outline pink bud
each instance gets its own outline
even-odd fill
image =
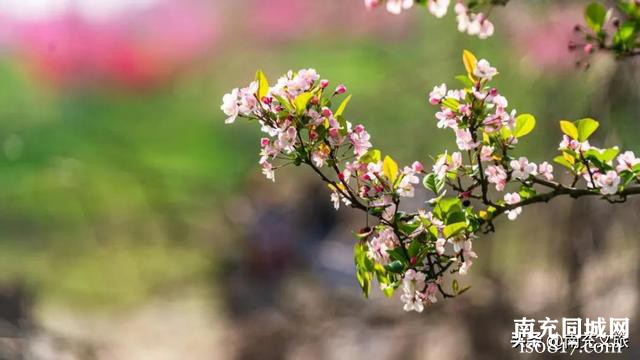
[[[413,266],[414,265],[417,263],[417,258],[418,257],[414,256],[410,258],[410,262]]]
[[[417,161],[415,161],[412,165],[413,170],[417,172],[421,172],[425,169],[424,168],[423,164]]]
[[[329,84],[329,80],[323,79],[320,81],[320,85],[322,89],[326,88]]]
[[[589,54],[593,52],[593,44],[589,43],[585,45],[583,51],[584,49],[585,54]]]
[[[264,96],[261,100],[264,104],[270,105],[272,102],[273,101],[272,98]]]
[[[325,108],[322,109],[322,115],[327,118],[332,116],[333,114],[331,110],[330,109],[325,107]]]
[[[342,84],[338,86],[335,91],[336,94],[342,94],[346,92],[347,90],[347,88],[343,85]]]
[[[261,142],[261,147],[263,147],[263,148],[269,145],[270,144],[270,140],[267,138],[262,138],[260,144]]]
[[[494,97],[498,95],[498,90],[496,88],[492,88],[489,93],[489,95]]]

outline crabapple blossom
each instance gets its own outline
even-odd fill
[[[427,6],[431,14],[438,18],[441,18],[447,14],[448,8],[450,4],[450,0],[428,0]]]
[[[446,95],[447,97],[447,88],[446,84],[442,84],[434,87],[432,91],[430,92],[429,97],[429,102],[434,105],[439,104]]]
[[[636,165],[640,164],[640,159],[636,158],[632,151],[627,151],[617,156],[617,163],[616,170],[619,174],[624,171],[633,171],[633,169]]]
[[[546,180],[551,181],[552,181],[554,177],[553,174],[553,166],[547,162],[546,161],[538,165],[538,169],[537,171],[538,175],[543,176]]]
[[[603,174],[597,174],[597,176],[594,175],[594,179],[602,194],[607,195],[613,195],[617,193],[619,185],[621,180],[618,174],[614,170],[610,170]]]
[[[465,150],[471,150],[477,147],[479,143],[475,142],[469,129],[456,129],[455,131],[456,139],[456,143],[459,149],[464,151]]]
[[[485,174],[488,182],[494,184],[497,191],[503,191],[505,187],[507,179],[507,174],[503,167],[499,165],[491,165],[485,170]]]
[[[424,273],[409,269],[404,275],[402,285],[404,294],[401,296],[401,300],[404,304],[404,311],[411,311],[422,312],[424,309],[424,295],[421,289],[425,289],[425,281],[426,277]]]
[[[387,0],[387,6],[386,4],[387,11],[393,14],[399,14],[404,10],[410,9],[414,4],[414,0]]]
[[[536,164],[530,163],[526,157],[521,157],[517,160],[513,160],[510,162],[510,166],[512,169],[512,176],[517,179],[524,180],[528,179],[530,175],[536,175],[536,168],[537,170]]]
[[[519,194],[514,192],[515,193],[509,193],[505,194],[504,199],[505,203],[509,205],[511,205],[518,204],[521,200],[521,198]],[[514,221],[522,212],[522,207],[518,207],[516,208],[511,210],[507,210],[506,212],[508,219]]]
[[[481,79],[484,79],[490,81],[498,74],[497,69],[493,67],[492,68],[490,64],[486,59],[482,59],[477,62],[476,68],[474,72],[474,75]]]

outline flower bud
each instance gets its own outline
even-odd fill
[[[324,79],[320,81],[320,87],[324,89],[325,88],[329,85],[329,80]]]
[[[344,94],[347,90],[347,88],[343,85],[342,84],[335,88],[335,94]]]

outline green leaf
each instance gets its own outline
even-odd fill
[[[460,211],[450,211],[447,216],[446,219],[445,224],[453,224],[463,222],[467,223],[466,222],[466,217],[464,212]]]
[[[560,123],[560,127],[563,133],[575,140],[577,140],[579,135],[578,130],[575,125],[571,122],[566,120],[561,120]]]
[[[397,164],[391,157],[387,156],[386,155],[383,161],[383,173],[390,182],[392,184],[394,184],[398,176],[399,169]]]
[[[577,140],[581,142],[585,141],[597,130],[599,126],[599,122],[593,119],[589,118],[585,118],[575,122],[574,124],[577,129],[578,135]]]
[[[455,77],[455,79],[461,82],[465,88],[470,88],[474,87],[474,85],[473,81],[471,81],[467,75],[459,75]]]
[[[298,115],[302,115],[306,110],[307,106],[309,102],[313,97],[313,93],[307,92],[305,92],[300,94],[295,98],[294,103]]]
[[[446,98],[442,101],[442,105],[454,111],[457,111],[459,107],[460,104],[459,101],[453,98]]]
[[[256,73],[256,80],[258,83],[258,90],[257,95],[259,100],[261,101],[263,97],[264,97],[268,94],[269,90],[269,85],[268,80],[266,76],[262,70],[258,70]]]
[[[526,199],[535,196],[537,193],[535,189],[529,186],[523,185],[522,185],[519,190],[519,193],[522,199]]]
[[[455,278],[452,282],[452,289],[455,294],[458,294],[460,289],[459,288],[459,283]]]
[[[349,94],[341,103],[338,108],[334,114],[334,115],[336,118],[343,115],[344,111],[345,111],[346,107],[351,99],[352,95],[353,94]]]
[[[513,132],[513,135],[518,138],[522,137],[526,135],[532,131],[535,127],[536,123],[535,117],[530,114],[522,114],[516,117],[515,128]]]
[[[295,110],[291,103],[286,99],[278,95],[273,94],[275,95],[274,96],[282,106],[283,106],[290,112],[294,112]]]
[[[599,33],[602,29],[602,27],[605,21],[607,12],[606,7],[600,3],[594,2],[587,6],[585,13],[585,20],[587,24],[594,32]]]
[[[417,237],[413,239],[409,246],[407,250],[410,257],[411,256],[412,257],[418,255],[418,254],[420,251],[421,246],[421,242],[418,237]]]
[[[374,149],[370,149],[370,150],[361,157],[360,157],[359,161],[364,164],[371,163],[376,163],[380,161],[381,159],[381,154],[380,150]]]
[[[387,252],[390,256],[392,259],[400,261],[404,263],[408,263],[409,261],[401,247],[397,247],[391,250],[387,250]]]
[[[637,21],[627,21],[622,24],[615,33],[613,37],[614,49],[622,52],[626,52],[635,48],[636,46],[636,38],[637,34],[640,29],[640,25]]]
[[[465,229],[466,229],[467,225],[466,222],[458,222],[460,223],[449,224],[451,225],[446,225],[443,230],[443,236],[447,239],[451,237],[456,235]]]
[[[393,261],[388,264],[384,265],[384,268],[389,272],[401,274],[404,270],[404,266],[402,262],[397,260],[396,260],[394,261]]]
[[[573,164],[566,160],[564,156],[560,155],[558,155],[553,159],[554,161],[555,162],[571,170],[573,170]]]
[[[433,192],[434,194],[439,195],[442,191],[444,189],[445,181],[444,177],[442,178],[438,178],[435,173],[431,173],[429,174],[423,178],[423,186],[427,189]]]

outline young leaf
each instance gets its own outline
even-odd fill
[[[568,161],[562,155],[558,155],[553,159],[554,161],[555,162],[571,170],[573,170],[573,164],[572,164]]]
[[[306,109],[307,106],[309,102],[313,96],[313,94],[308,92],[305,92],[300,94],[295,98],[294,103],[298,115],[302,115]]]
[[[398,173],[399,169],[397,163],[390,157],[386,155],[383,161],[383,173],[389,180],[391,184],[394,184],[398,176]]]
[[[465,88],[472,88],[474,85],[473,81],[470,80],[468,76],[464,75],[459,75],[454,78],[459,81],[460,81]]]
[[[341,103],[338,108],[334,114],[334,115],[336,118],[343,115],[344,112],[346,108],[346,107],[351,99],[352,95],[350,93]]]
[[[601,30],[606,18],[607,11],[605,6],[600,3],[594,2],[587,6],[585,13],[585,20],[587,24],[594,32],[599,33]]]
[[[477,64],[477,59],[473,53],[467,50],[463,50],[463,63],[467,72],[469,76],[473,78],[473,74],[475,71]]]
[[[522,114],[516,117],[515,128],[513,134],[515,137],[519,138],[524,136],[531,132],[535,128],[536,122],[535,117],[530,114]]]
[[[577,140],[579,135],[578,130],[575,125],[571,122],[566,120],[561,120],[560,123],[560,127],[563,133],[575,140]]]
[[[461,223],[456,223],[448,225],[445,226],[443,230],[443,236],[448,239],[449,238],[456,235],[465,229],[467,226],[466,222],[459,222]]]
[[[376,163],[380,161],[381,159],[381,154],[380,150],[376,149],[371,149],[361,157],[359,161],[364,164],[372,163]]]
[[[577,127],[578,137],[577,135],[577,140],[581,142],[585,141],[596,131],[599,126],[598,121],[590,118],[585,118],[575,122],[575,126]]]
[[[262,70],[258,70],[256,73],[256,80],[258,83],[258,90],[257,95],[260,100],[268,94],[269,89],[269,85],[268,80],[266,76]]]

